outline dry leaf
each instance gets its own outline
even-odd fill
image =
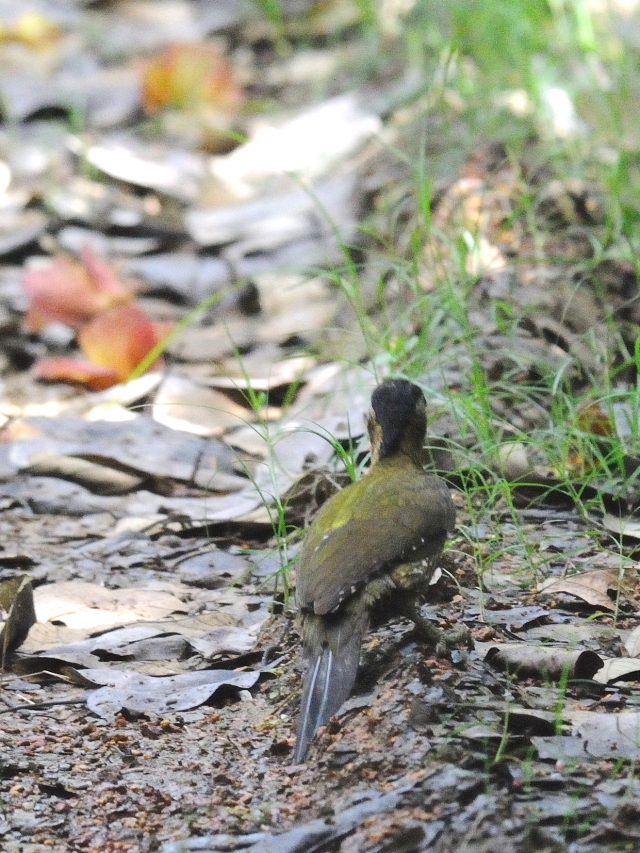
[[[53,621],[63,623],[70,628],[90,628],[109,627],[142,621],[155,621],[177,612],[186,612],[187,608],[180,599],[165,592],[156,590],[134,589],[116,589],[112,590],[93,584],[76,581],[69,581],[46,585],[38,588],[35,593],[35,605],[39,622]]]
[[[605,513],[602,519],[602,525],[607,529],[622,536],[636,539],[640,539],[640,518],[637,516],[620,516],[609,513]]]
[[[636,681],[640,680],[640,660],[631,658],[612,658],[604,660],[604,666],[593,677],[595,681],[604,684],[609,684],[621,680],[629,680]]]
[[[36,362],[32,369],[33,375],[40,379],[78,383],[97,391],[105,390],[128,379],[139,364],[159,342],[167,331],[166,327],[154,324],[137,305],[129,304],[116,306],[100,313],[79,329],[78,342],[90,361],[86,361],[67,357],[44,359]],[[159,359],[149,366],[151,370],[160,368],[163,360]]]
[[[595,436],[602,437],[609,437],[615,434],[615,426],[608,414],[604,412],[599,403],[591,403],[580,408],[577,417],[577,425],[583,431]]]
[[[101,391],[112,387],[120,382],[117,372],[111,368],[94,365],[87,361],[66,357],[61,357],[40,360],[33,365],[31,372],[36,378],[54,382],[59,381],[84,385],[95,391]]]
[[[87,699],[87,706],[99,716],[107,720],[113,720],[117,713],[125,709],[128,713],[147,714],[159,717],[197,707],[205,702],[223,685],[244,689],[252,687],[260,676],[260,672],[239,672],[228,670],[210,670],[191,672],[165,677],[152,677],[135,673],[125,673],[112,670],[84,670],[79,674],[84,679],[104,686],[90,692]]]
[[[620,572],[616,569],[602,569],[559,578],[550,578],[538,585],[538,591],[546,594],[553,595],[564,593],[578,597],[593,606],[612,611],[616,608],[615,600],[617,592],[622,594],[622,589]],[[608,595],[610,590],[613,595]]]
[[[42,49],[50,47],[52,43],[58,40],[61,34],[61,29],[58,24],[36,11],[24,12],[11,26],[0,26],[0,39],[4,41],[18,41],[34,49]]]
[[[230,397],[214,389],[206,387],[186,377],[174,375],[166,378],[162,383],[154,399],[152,414],[155,420],[173,429],[180,430],[203,436],[221,435],[225,430],[245,424],[255,419],[255,413],[247,407],[232,401]]]
[[[99,259],[91,247],[87,245],[82,249],[81,262],[67,255],[61,254],[54,257],[50,265],[41,270],[31,269],[25,273],[23,281],[29,300],[29,308],[25,322],[32,331],[39,331],[48,323],[56,321],[78,328],[90,320],[100,312],[119,304],[130,302],[133,296],[108,265]]]
[[[640,625],[631,631],[624,644],[627,651],[630,657],[640,657]]]
[[[36,622],[32,627],[26,640],[21,647],[22,653],[26,655],[34,655],[45,650],[62,648],[67,646],[71,648],[85,640],[90,636],[91,631],[88,629],[70,628],[66,626],[49,622]]]
[[[496,668],[522,676],[537,676],[547,680],[558,681],[565,677],[583,679],[590,679],[602,666],[602,659],[596,653],[589,651],[571,651],[561,647],[548,647],[524,643],[516,644],[507,643],[493,646],[487,652],[485,660]]]
[[[242,101],[242,92],[235,78],[233,69],[220,44],[216,43],[168,44],[159,56],[147,62],[143,72],[142,88],[144,109],[149,114],[154,114],[163,108],[170,107],[195,112],[210,109],[225,113],[236,112]]]
[[[615,714],[584,711],[575,711],[564,714],[572,725],[572,733],[582,738],[583,742],[583,751],[592,756],[610,759],[620,757],[635,761],[640,760],[640,714],[636,711],[623,711]]]
[[[113,467],[73,456],[67,456],[53,452],[33,453],[30,458],[30,463],[25,470],[35,475],[59,477],[79,483],[98,494],[109,495],[116,495],[129,493],[142,486],[146,478],[136,473],[123,471]]]
[[[79,330],[78,341],[90,363],[68,357],[41,360],[34,365],[33,372],[40,379],[83,383],[95,390],[103,390],[127,379],[170,329],[167,324],[154,324],[140,307],[133,303],[133,295],[108,265],[103,262],[88,243],[81,251],[81,263],[66,255],[57,255],[46,269],[26,271],[23,284],[29,298],[29,309],[25,320],[29,328],[36,332],[52,321],[62,322]]]
[[[89,323],[81,328],[78,337],[79,344],[92,363],[104,368],[112,369],[120,381],[126,380],[137,366],[159,342],[168,329],[159,329],[138,306],[132,304],[116,306],[95,316]],[[157,368],[160,364],[156,362],[149,369]]]
[[[4,669],[8,655],[17,649],[26,639],[30,629],[36,620],[34,605],[33,590],[30,578],[26,574],[0,583],[0,605],[9,614],[0,632],[1,650],[1,664]]]

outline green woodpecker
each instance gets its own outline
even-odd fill
[[[374,390],[367,424],[371,445],[371,467],[364,477],[331,497],[323,506],[306,535],[297,569],[296,594],[301,613],[304,658],[307,665],[295,751],[295,763],[304,762],[310,741],[320,726],[325,725],[351,693],[356,677],[362,639],[367,632],[372,608],[382,605],[390,612],[406,610],[406,593],[402,579],[410,564],[422,563],[422,586],[427,584],[447,536],[455,526],[455,509],[449,490],[441,479],[424,472],[422,462],[427,419],[425,398],[420,388],[405,379],[389,379]]]

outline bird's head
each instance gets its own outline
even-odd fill
[[[387,379],[374,390],[372,397],[372,408],[368,416],[367,423],[371,444],[372,464],[402,453],[410,457],[416,464],[420,465],[427,423],[425,399],[421,388],[405,379]]]

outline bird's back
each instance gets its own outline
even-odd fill
[[[377,575],[392,570],[397,563],[420,560],[438,553],[455,524],[455,509],[449,492],[443,481],[414,467],[399,469],[379,463],[367,476],[331,498],[323,507],[303,548],[297,573],[297,598],[301,609],[321,615],[333,612],[350,596]]]

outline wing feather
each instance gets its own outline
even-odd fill
[[[376,488],[359,495],[354,513],[346,513],[348,520],[332,525],[332,507],[328,505],[326,524],[322,524],[323,507],[317,528],[327,532],[305,539],[296,586],[300,607],[320,615],[331,613],[346,599],[387,566],[403,561],[417,561],[439,553],[455,521],[455,515],[448,490],[442,481],[417,471],[412,479],[402,472],[402,489],[396,491],[405,498],[393,500],[394,481],[392,477],[384,481],[385,499],[383,512]]]

